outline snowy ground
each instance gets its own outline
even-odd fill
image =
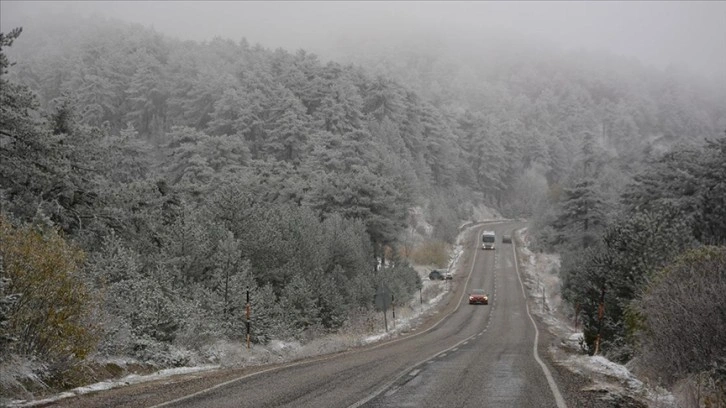
[[[153,381],[182,374],[187,374],[206,371],[218,368],[220,366],[209,365],[205,366],[189,367],[184,367],[169,369],[165,369],[149,375],[138,375],[132,374],[119,379],[100,382],[86,386],[80,387],[43,399],[31,401],[27,401],[19,400],[11,401],[6,405],[9,407],[29,407],[43,405],[66,398],[89,393],[107,390],[120,387],[143,382]]]
[[[619,401],[626,397],[636,400],[652,408],[677,408],[674,397],[664,389],[646,384],[634,376],[625,366],[614,363],[601,356],[591,356],[581,353],[582,333],[574,328],[574,322],[567,320],[562,310],[563,305],[561,297],[559,275],[559,256],[552,254],[532,253],[526,245],[529,239],[526,228],[517,232],[518,240],[525,243],[520,252],[520,269],[526,286],[535,304],[532,312],[538,315],[552,333],[561,340],[561,345],[550,350],[556,361],[573,372],[591,379],[593,383],[584,390],[595,393],[605,400]]]
[[[535,304],[532,312],[538,315],[554,335],[561,339],[561,346],[550,350],[556,361],[573,372],[590,378],[593,382],[585,391],[592,391],[605,399],[623,396],[634,398],[652,408],[673,408],[677,407],[671,394],[661,389],[648,386],[631,374],[626,367],[612,362],[600,356],[592,357],[578,352],[581,335],[563,316],[558,274],[559,258],[551,254],[536,254],[523,247],[520,253],[521,271],[525,284]],[[410,332],[426,317],[436,312],[437,306],[451,289],[451,283],[447,281],[430,281],[427,276],[430,268],[422,267],[418,269],[424,285],[421,298],[416,297],[409,306],[397,311],[395,323],[391,318],[389,310],[388,332],[377,322],[378,330],[329,336],[315,340],[304,345],[296,342],[272,341],[264,347],[256,346],[251,350],[246,350],[240,345],[222,343],[210,345],[209,353],[219,356],[217,361],[225,361],[227,365],[255,365],[293,360],[310,356],[333,352],[392,338]],[[203,365],[162,370],[149,375],[130,375],[117,380],[109,380],[71,390],[42,400],[28,401],[11,401],[8,405],[12,407],[31,407],[73,396],[115,388],[147,381],[153,381],[179,375],[218,369],[221,365]],[[462,227],[458,244],[453,248],[448,269],[454,274],[461,273],[458,264],[466,237],[470,230],[470,224]],[[528,236],[524,229],[517,232],[519,242],[527,242]]]
[[[428,275],[433,267],[426,266],[415,267],[421,278],[423,285],[421,297],[415,296],[408,307],[397,313],[397,318],[395,322],[395,327],[389,322],[389,332],[382,331],[363,337],[362,344],[368,344],[398,336],[407,333],[419,325],[423,318],[435,313],[439,304],[449,291],[453,289],[451,281],[429,280]],[[467,223],[461,226],[457,244],[452,248],[447,269],[454,276],[460,272],[459,261],[464,249],[463,245],[467,240],[467,235],[471,231],[470,227],[475,224]]]
[[[416,296],[407,307],[396,310],[396,318],[394,322],[389,310],[388,315],[388,332],[384,328],[381,321],[374,321],[377,330],[368,330],[364,333],[356,332],[326,336],[312,341],[304,345],[298,342],[271,341],[265,346],[256,345],[249,351],[240,345],[223,342],[209,345],[206,354],[213,356],[215,361],[224,361],[226,366],[248,366],[287,361],[348,349],[352,347],[369,344],[396,337],[414,330],[424,318],[437,311],[437,306],[451,288],[450,281],[431,281],[428,277],[431,267],[417,267],[417,271],[421,274],[423,285],[422,296]],[[182,374],[188,374],[218,369],[223,365],[202,365],[193,367],[185,367],[161,370],[150,375],[129,375],[119,379],[104,381],[70,390],[41,400],[28,401],[18,400],[6,402],[8,407],[29,407],[43,405],[69,397],[116,388],[133,384],[169,378]],[[469,228],[463,228],[458,243],[452,250],[448,269],[456,275],[459,258],[463,252],[462,241]],[[127,363],[123,361],[113,361],[122,367]]]

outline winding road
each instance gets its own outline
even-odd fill
[[[316,407],[468,407],[565,408],[566,404],[548,367],[540,357],[536,346],[539,335],[534,321],[529,313],[515,255],[514,244],[501,244],[501,236],[520,226],[512,221],[478,226],[460,261],[460,266],[453,283],[454,293],[439,315],[440,319],[402,338],[368,347],[266,369],[229,380],[215,386],[153,406],[158,407]],[[496,230],[498,247],[494,250],[481,250],[478,238],[482,229]],[[490,305],[468,305],[467,292],[474,288],[484,288],[490,295]]]

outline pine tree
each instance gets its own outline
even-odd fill
[[[706,163],[704,163],[703,186],[699,191],[701,198],[700,212],[696,214],[694,233],[699,240],[706,244],[726,244],[726,135],[717,140],[707,142],[705,150]]]
[[[156,58],[145,50],[141,50],[133,56],[136,63],[136,71],[131,78],[126,91],[130,109],[126,115],[126,120],[133,124],[142,134],[147,135],[161,136],[166,129],[168,92],[165,88],[163,66]]]
[[[138,131],[129,123],[127,127],[121,130],[119,136],[107,135],[102,142],[102,146],[106,151],[106,156],[108,160],[106,164],[106,172],[109,181],[117,183],[128,183],[142,180],[147,176],[150,171],[152,166],[151,162],[152,146],[139,136]]]
[[[605,224],[604,202],[600,197],[592,179],[586,179],[577,183],[571,188],[565,188],[559,216],[554,225],[560,233],[560,241],[585,248],[591,245],[596,238],[597,234]]]
[[[340,135],[362,128],[362,113],[363,101],[356,87],[352,84],[343,80],[340,80],[333,83],[329,92],[322,100],[319,107],[315,113],[315,117],[325,131]]]
[[[628,305],[639,296],[643,287],[652,277],[655,271],[662,267],[684,250],[692,246],[693,241],[688,232],[688,225],[677,209],[663,208],[658,211],[632,214],[609,225],[600,240],[586,250],[567,254],[567,260],[563,260],[562,270],[565,277],[563,291],[569,301],[580,305],[584,319],[584,332],[586,341],[593,352],[595,339],[599,334],[603,342],[601,346],[614,360],[625,361],[633,356],[633,350],[628,327],[625,320]],[[599,318],[600,299],[604,297],[604,317],[602,322]]]
[[[596,182],[596,176],[602,167],[602,164],[594,138],[591,133],[585,133],[583,143],[581,157],[577,165],[580,171],[573,186],[564,188],[558,216],[553,226],[560,232],[559,241],[567,243],[571,246],[586,248],[593,244],[597,236],[606,225],[605,221],[607,214],[608,206]]]
[[[297,97],[288,90],[283,88],[278,88],[273,95],[275,102],[269,109],[269,113],[264,125],[266,130],[266,137],[261,146],[261,150],[269,157],[273,157],[279,160],[296,164],[300,163],[302,154],[307,150],[307,136],[310,132],[306,113],[304,107]]]
[[[293,337],[299,338],[308,330],[316,328],[321,322],[320,313],[320,305],[311,284],[303,277],[296,274],[285,288],[284,294],[279,296],[282,308],[288,312],[283,317],[287,326],[291,328]]]

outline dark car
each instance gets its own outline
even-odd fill
[[[432,280],[445,280],[446,278],[446,276],[444,272],[439,270],[432,270],[429,275],[429,279]]]
[[[512,236],[510,235],[503,235],[502,242],[503,243],[512,243]]]
[[[470,294],[469,297],[469,304],[479,304],[488,305],[488,296],[483,289],[473,289]]]
[[[432,270],[429,274],[429,279],[432,280],[444,280],[444,276],[443,275],[440,271],[436,270]]]

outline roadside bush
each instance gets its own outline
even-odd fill
[[[671,385],[677,381],[686,379],[691,376],[711,371],[715,386],[723,387],[726,383],[726,371],[723,364],[726,360],[726,278],[726,247],[709,246],[689,251],[658,273],[647,286],[641,299],[634,303],[634,313],[640,318],[641,328],[638,334],[639,349],[644,365],[659,376],[666,385]],[[717,367],[717,362],[721,362],[721,367]]]
[[[94,328],[88,324],[93,300],[80,275],[79,268],[84,258],[84,252],[68,243],[55,230],[38,231],[29,226],[17,228],[0,216],[0,257],[3,263],[2,278],[7,280],[6,292],[19,295],[17,300],[9,307],[4,335],[14,339],[5,350],[24,355],[30,355],[53,361],[71,358],[83,358],[94,349],[96,341]]]
[[[394,298],[394,304],[400,306],[406,305],[413,297],[422,286],[420,275],[409,265],[404,262],[400,262],[390,268],[385,268],[379,271],[379,277],[377,280],[385,284],[390,290]]]
[[[98,337],[95,325],[91,324],[92,312],[96,303],[84,283],[79,270],[85,254],[53,230],[40,230],[30,226],[16,227],[0,215],[0,278],[4,283],[3,292],[13,295],[12,302],[4,304],[0,338],[4,338],[0,358],[0,363],[4,363],[16,356],[44,362],[47,372],[39,375],[57,382],[81,360],[95,349]]]
[[[632,337],[633,328],[626,319],[626,313],[632,301],[640,297],[642,290],[656,272],[692,244],[692,238],[684,231],[688,230],[678,212],[666,209],[661,211],[640,213],[617,221],[608,226],[601,239],[585,250],[567,252],[563,254],[561,272],[563,283],[563,295],[571,304],[580,306],[584,336],[590,352],[604,352],[609,359],[619,362],[627,362],[633,356]],[[599,317],[601,296],[603,300],[602,321]],[[601,339],[599,350],[595,343],[599,332]]]

